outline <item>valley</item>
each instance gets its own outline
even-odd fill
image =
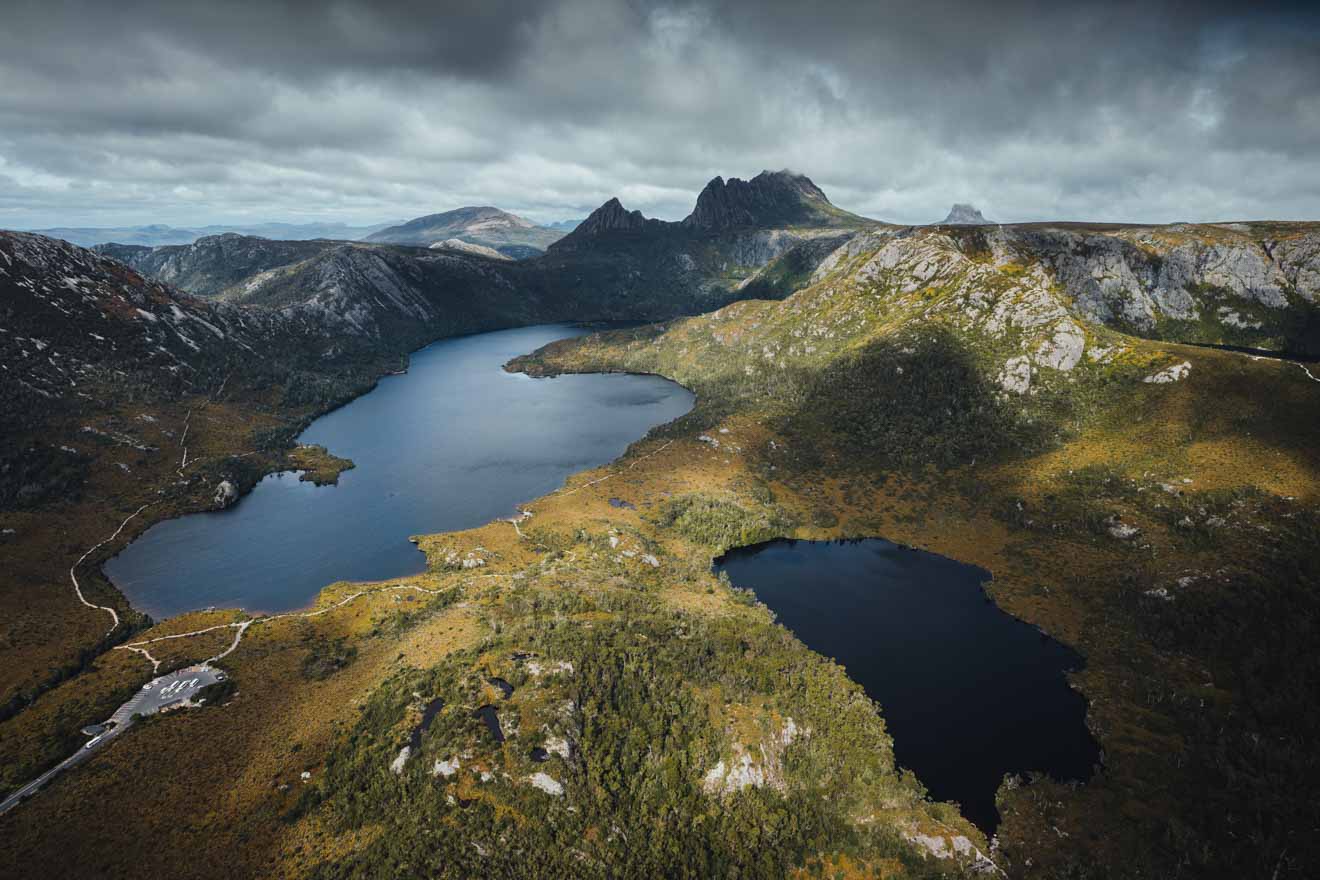
[[[315,877],[374,876],[390,870],[453,875],[656,876],[1000,873],[1045,876],[1223,870],[1245,875],[1315,860],[1313,712],[1294,706],[1318,673],[1308,643],[1316,618],[1320,396],[1313,380],[1320,231],[1314,224],[895,226],[841,212],[806,178],[770,171],[750,181],[712,181],[684,222],[651,221],[611,200],[540,255],[515,260],[389,243],[226,241],[203,259],[89,252],[29,235],[1,235],[6,412],[4,540],[4,787],[13,789],[74,750],[80,726],[103,718],[154,673],[214,658],[235,685],[223,702],[144,723],[3,819],[7,862],[53,873],[210,870]],[[662,376],[695,392],[696,408],[654,426],[616,461],[558,480],[589,462],[577,458],[516,501],[525,515],[416,539],[426,565],[323,588],[303,615],[266,616],[200,600],[154,622],[99,574],[101,564],[158,521],[214,507],[223,481],[245,494],[264,476],[327,453],[355,460],[339,491],[371,464],[325,438],[322,454],[291,445],[313,419],[364,392],[433,339],[554,320],[659,320],[508,352],[510,370],[537,376],[619,372]],[[751,593],[711,572],[711,560],[732,548],[780,538],[884,538],[987,569],[995,605],[1081,653],[1068,682],[1086,698],[1086,726],[1102,750],[1100,771],[1079,783],[1021,773],[999,786],[994,840],[902,767],[884,714],[843,667],[806,647]],[[199,754],[194,775],[155,786],[133,772],[141,761],[183,762]],[[106,635],[106,613],[74,604],[70,564],[93,604],[111,607],[124,622]],[[1298,353],[1296,364],[1183,343],[1228,345]],[[160,832],[156,820],[201,801],[210,811]],[[105,816],[94,806],[114,796],[143,805],[133,816]],[[114,541],[78,559],[144,505]],[[503,742],[473,712],[496,712]],[[449,424],[428,424],[419,437],[448,436]]]

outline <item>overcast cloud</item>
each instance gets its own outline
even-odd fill
[[[613,195],[650,216],[680,218],[707,180],[785,167],[807,173],[843,208],[898,223],[937,221],[954,201],[973,201],[992,219],[1007,221],[1054,218],[1150,221],[1320,217],[1320,14],[1308,4],[933,2],[747,2],[663,3],[593,0],[382,3],[9,2],[0,21],[0,227],[331,220],[366,224],[475,204],[493,204],[543,222],[582,216]]]

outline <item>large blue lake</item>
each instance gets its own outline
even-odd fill
[[[517,504],[555,490],[571,474],[610,462],[651,429],[689,411],[694,397],[682,387],[658,377],[614,374],[535,379],[502,371],[502,364],[549,342],[589,332],[573,325],[545,325],[443,340],[413,354],[407,374],[384,378],[375,390],[316,421],[298,438],[353,460],[357,467],[342,474],[337,486],[318,487],[290,473],[268,476],[232,509],[159,522],[104,566],[107,574],[135,607],[159,618],[211,606],[274,612],[305,606],[323,586],[338,580],[376,580],[421,572],[426,558],[408,539],[412,535],[471,528],[513,513]]]
[[[959,802],[966,817],[988,832],[999,824],[994,796],[1005,774],[1041,771],[1056,779],[1086,781],[1099,761],[1099,751],[1085,724],[1085,700],[1068,686],[1064,672],[1082,664],[1078,654],[996,607],[981,589],[990,574],[983,569],[879,539],[833,542],[779,541],[733,550],[716,562],[736,586],[752,589],[807,646],[840,662],[882,710],[899,764],[915,772],[934,798]]]

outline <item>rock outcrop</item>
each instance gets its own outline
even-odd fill
[[[213,502],[216,509],[223,510],[233,505],[237,500],[239,496],[237,488],[233,482],[227,479],[218,484],[214,495]]]
[[[374,243],[429,247],[438,242],[453,239],[490,248],[516,260],[542,251],[563,236],[564,231],[540,226],[524,218],[492,206],[471,206],[421,217],[372,233],[363,240]]]
[[[992,225],[992,221],[987,220],[975,206],[965,203],[955,203],[946,217],[939,225]]]
[[[429,246],[432,250],[442,249],[480,256],[490,259],[503,260],[507,261],[513,258],[492,248],[472,243],[456,238],[451,238],[443,241],[438,241]]]
[[[638,233],[648,229],[662,229],[668,225],[661,221],[646,219],[639,210],[628,211],[616,197],[610,199],[594,211],[569,234],[555,244],[554,249],[561,252],[590,245],[593,240],[620,234]]]
[[[802,225],[840,225],[849,220],[864,223],[863,219],[834,207],[821,189],[805,176],[786,170],[776,172],[764,171],[748,181],[732,177],[727,181],[718,176],[712,179],[699,195],[694,210],[681,222],[687,228],[708,231],[748,228]]]

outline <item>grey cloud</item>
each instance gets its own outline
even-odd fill
[[[1314,216],[1320,201],[1320,175],[1313,145],[1320,134],[1320,18],[1306,6],[1199,3],[802,3],[798,0],[717,0],[682,4],[582,0],[440,3],[12,3],[0,33],[0,226],[330,217],[357,223],[392,219],[473,203],[494,203],[545,220],[581,215],[614,194],[651,215],[681,217],[707,179],[787,166],[809,173],[840,205],[904,223],[936,219],[953,200],[973,200],[997,219],[1078,218],[1152,220]]]

